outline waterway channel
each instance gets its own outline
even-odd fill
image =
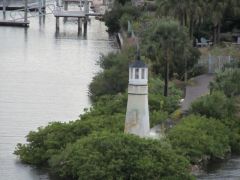
[[[114,40],[108,36],[104,23],[93,19],[89,22],[87,36],[78,35],[76,22],[70,21],[65,24],[61,23],[60,33],[56,35],[55,28],[55,19],[51,14],[45,17],[45,22],[37,17],[30,19],[30,28],[26,29],[13,27],[0,27],[0,180],[45,180],[50,179],[47,173],[30,166],[20,163],[16,156],[12,154],[17,143],[21,142],[24,143],[26,134],[32,130],[36,130],[37,127],[47,125],[48,122],[55,121],[63,121],[75,120],[83,111],[83,109],[90,106],[90,102],[88,98],[88,85],[91,81],[94,74],[98,72],[99,68],[96,62],[99,58],[101,54],[105,54],[118,48]],[[198,179],[205,180],[212,179],[216,180],[221,179],[232,180],[236,180],[240,179],[240,157],[233,157],[225,162],[213,165],[209,167],[207,172],[198,177]],[[1,19],[3,14],[0,14]]]
[[[78,119],[79,114],[83,112],[83,109],[90,106],[90,102],[88,98],[88,84],[91,82],[93,75],[99,71],[99,67],[96,62],[102,54],[106,54],[117,49],[116,42],[107,34],[105,24],[92,18],[88,25],[87,37],[78,36],[76,22],[72,21],[63,24],[61,21],[60,34],[55,34],[55,19],[52,14],[45,17],[45,23],[37,17],[30,19],[30,26],[28,29],[13,27],[0,27],[0,180],[36,180],[49,179],[47,174],[29,166],[23,164],[19,162],[15,155],[12,154],[17,143],[21,142],[25,142],[25,137],[30,130],[36,130],[37,127],[47,125],[48,122],[55,121],[66,121]]]

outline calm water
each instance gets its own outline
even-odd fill
[[[60,34],[55,34],[55,20],[52,15],[48,15],[45,20],[45,23],[40,23],[37,17],[30,19],[31,23],[29,29],[9,27],[0,27],[0,180],[31,180],[48,179],[48,176],[44,173],[31,167],[21,164],[13,154],[14,148],[18,142],[25,142],[25,135],[31,130],[35,130],[37,127],[46,125],[49,121],[67,121],[77,119],[79,115],[85,107],[89,107],[90,103],[88,97],[88,85],[99,68],[95,61],[99,58],[101,53],[105,54],[116,49],[116,44],[111,40],[106,32],[106,28],[103,22],[97,21],[93,19],[89,23],[87,37],[77,36],[77,25],[73,22],[69,22],[65,25],[61,24],[60,30]]]
[[[37,127],[46,125],[49,121],[67,121],[77,119],[80,113],[82,113],[84,108],[91,106],[88,97],[88,85],[95,73],[99,71],[99,67],[96,64],[96,60],[99,59],[101,53],[105,54],[116,49],[116,45],[112,39],[108,37],[104,23],[92,19],[89,23],[87,37],[77,36],[77,25],[73,21],[61,25],[59,34],[55,34],[55,20],[52,15],[48,15],[44,23],[36,17],[31,19],[30,29],[7,27],[0,27],[0,180],[39,180],[50,179],[46,173],[29,166],[21,164],[13,153],[15,147],[18,142],[25,142],[25,135],[31,130],[35,130]],[[229,161],[212,166],[207,173],[197,178],[203,180],[240,180],[240,157],[233,157]]]
[[[211,164],[208,168],[208,172],[203,174],[203,175],[198,178],[200,180],[239,180],[240,178],[240,157],[238,156],[234,156],[229,159],[223,162]]]

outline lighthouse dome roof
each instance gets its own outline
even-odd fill
[[[139,48],[138,48],[136,53],[135,60],[132,64],[129,65],[130,68],[147,68],[147,66],[142,60],[141,62],[141,57]]]
[[[135,60],[132,64],[131,63],[129,67],[134,68],[147,68],[147,66],[143,61],[139,60]]]

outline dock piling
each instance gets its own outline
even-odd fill
[[[87,32],[87,17],[85,17],[84,20],[84,36],[86,36]]]
[[[67,11],[68,9],[68,2],[66,1],[64,1],[64,10]],[[67,17],[64,17],[64,22],[68,21],[67,20]]]
[[[59,17],[56,17],[56,30],[59,31]]]
[[[82,28],[81,18],[78,18],[78,34],[80,35]]]
[[[46,0],[43,0],[43,4],[44,12],[46,12]]]
[[[6,0],[3,0],[3,18],[6,19]]]
[[[28,19],[26,18],[28,18],[27,14],[28,8],[28,0],[24,0],[24,22],[27,23]]]
[[[42,14],[43,4],[42,0],[39,0],[39,6],[38,8],[39,16],[43,15]]]

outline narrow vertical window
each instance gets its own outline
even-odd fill
[[[134,78],[133,77],[133,70],[134,69],[130,68],[130,79]]]
[[[139,70],[140,69],[136,68],[135,73],[135,79],[139,79]]]
[[[141,74],[141,78],[144,79],[145,71],[144,73],[144,68],[142,68],[141,71],[142,71]]]

